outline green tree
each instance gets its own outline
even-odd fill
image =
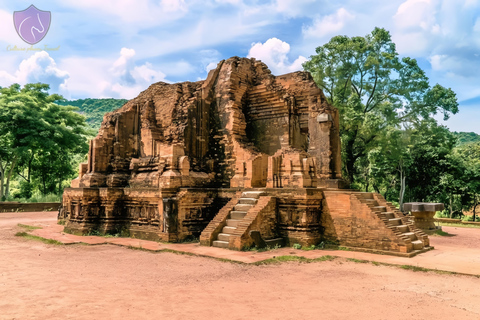
[[[455,148],[452,157],[458,158],[457,162],[461,164],[462,175],[456,179],[458,184],[462,184],[462,205],[464,210],[468,210],[473,209],[473,220],[475,221],[477,207],[480,203],[480,142],[476,142],[463,145]]]
[[[340,129],[345,176],[352,182],[355,182],[361,162],[364,166],[368,161],[368,154],[380,145],[380,141],[386,132],[401,129],[401,126],[415,123],[423,119],[427,119],[439,112],[443,113],[445,119],[458,112],[458,105],[455,93],[451,90],[438,85],[431,87],[425,73],[418,65],[416,60],[406,57],[400,59],[388,31],[376,27],[371,34],[361,37],[336,36],[326,44],[317,48],[316,53],[303,65],[306,71],[310,71],[319,87],[323,89],[329,102],[338,108],[341,114]]]
[[[9,195],[9,184],[13,174],[17,173],[30,185],[32,176],[44,176],[43,191],[45,194],[48,179],[57,179],[60,185],[73,169],[71,159],[73,154],[86,153],[88,149],[87,136],[92,133],[86,128],[85,117],[75,112],[76,108],[69,106],[60,106],[54,101],[60,101],[64,98],[56,94],[48,95],[49,85],[38,83],[36,84],[27,84],[22,88],[17,84],[0,89],[0,141],[3,150],[0,154],[0,161],[3,173],[8,167],[8,175],[2,174],[2,180],[5,176],[6,183],[0,196],[5,197]]]

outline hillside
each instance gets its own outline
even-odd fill
[[[453,135],[458,139],[457,144],[459,146],[460,146],[471,143],[480,142],[480,135],[477,134],[473,132],[453,132]]]
[[[87,122],[89,124],[95,129],[98,130],[101,124],[103,117],[105,113],[110,112],[119,108],[125,104],[129,100],[123,99],[115,99],[111,98],[105,99],[93,99],[87,98],[89,99],[68,100],[64,102],[57,102],[58,104],[63,105],[69,105],[73,106],[78,107],[80,113],[86,116]]]

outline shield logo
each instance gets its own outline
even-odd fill
[[[47,11],[43,11],[38,9],[33,5],[22,11],[15,11],[13,15],[14,22],[15,28],[18,34],[22,39],[22,40],[31,45],[33,45],[41,41],[46,35],[49,29],[51,20],[51,12]]]

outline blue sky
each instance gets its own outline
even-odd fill
[[[219,60],[234,56],[256,57],[266,63],[275,75],[300,70],[302,62],[315,52],[315,48],[329,41],[334,35],[363,36],[369,33],[377,26],[389,30],[401,56],[416,58],[429,77],[432,85],[439,83],[454,90],[460,103],[460,112],[445,123],[451,130],[480,132],[480,0],[341,0],[337,1],[291,0],[252,1],[246,0],[115,0],[8,1],[0,0],[0,87],[15,83],[42,82],[50,84],[52,90],[70,99],[111,97],[131,99],[154,82],[196,81],[205,78],[208,70],[214,67]],[[13,23],[13,11],[23,11],[32,4],[41,10],[51,12],[52,17],[50,29],[44,39],[33,47],[40,48],[59,48],[51,51],[12,51],[7,48],[29,48],[16,33]]]

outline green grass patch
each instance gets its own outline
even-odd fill
[[[452,237],[456,235],[450,234],[441,230],[437,230],[432,234],[435,235],[441,236]]]
[[[352,262],[359,263],[370,263],[370,261],[366,260],[351,258],[347,258],[347,260]]]
[[[25,229],[30,230],[42,229],[42,228],[37,226],[33,226],[22,224],[18,223],[20,224],[17,224],[17,226]]]
[[[63,245],[64,244],[60,242],[55,240],[43,238],[38,236],[32,235],[26,232],[19,232],[15,234],[15,236],[20,237],[22,237],[26,239],[39,241],[44,243],[47,244],[59,245]]]
[[[293,262],[291,261],[305,263],[317,262],[326,261],[330,261],[336,258],[336,257],[331,256],[328,255],[313,259],[306,258],[301,256],[280,256],[260,261],[253,263],[255,265],[262,265],[279,264],[287,262]]]
[[[410,265],[400,265],[399,267],[406,270],[410,270],[416,272],[425,272],[434,271],[431,269],[429,269],[421,267]]]
[[[443,226],[452,227],[469,228],[480,228],[480,225],[465,224],[457,223],[446,223],[440,222],[440,225]]]

